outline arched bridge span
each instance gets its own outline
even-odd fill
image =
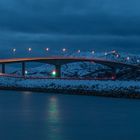
[[[2,66],[2,73],[5,73],[5,65],[9,63],[21,63],[22,65],[22,73],[23,77],[25,75],[25,71],[26,67],[25,63],[30,62],[37,62],[50,64],[55,65],[58,75],[56,76],[61,77],[61,66],[65,64],[77,62],[91,62],[107,66],[113,69],[114,70],[118,68],[126,67],[129,68],[136,69],[140,69],[140,66],[129,64],[124,63],[120,62],[113,61],[109,60],[93,58],[83,58],[67,57],[38,57],[36,58],[20,58],[4,59],[0,59],[0,63]]]

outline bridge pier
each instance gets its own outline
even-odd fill
[[[57,74],[56,77],[61,78],[61,65],[55,65],[55,69]]]
[[[22,76],[25,76],[25,62],[22,62]]]
[[[5,74],[5,64],[3,62],[2,67],[2,73]]]
[[[116,69],[114,68],[112,68],[112,79],[116,79]]]

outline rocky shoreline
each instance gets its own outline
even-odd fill
[[[124,90],[120,91],[106,91],[102,90],[104,91],[89,90],[73,89],[62,89],[46,88],[38,88],[16,87],[13,86],[9,87],[0,86],[0,90],[8,90],[23,91],[30,91],[35,92],[50,93],[63,94],[78,95],[93,96],[101,96],[108,97],[123,98],[138,99],[140,99],[140,93],[133,90],[128,91]]]
[[[34,79],[36,80],[30,79],[17,78],[7,77],[0,77],[0,90],[11,90],[30,91],[37,92],[52,93],[65,94],[80,95],[84,95],[103,96],[108,97],[125,98],[140,99],[140,85],[139,81],[116,81],[110,80],[106,81],[92,80],[70,80],[50,79]]]

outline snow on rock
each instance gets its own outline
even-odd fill
[[[139,81],[118,81],[120,80],[114,81],[110,80],[106,81],[92,80],[69,80],[51,79],[27,79],[7,77],[0,77],[0,87],[9,87],[26,88],[44,89],[59,89],[63,90],[67,89],[74,90],[72,89],[83,90],[91,91],[106,92],[110,92],[114,91],[119,92],[127,92],[131,91],[140,93],[140,85]]]

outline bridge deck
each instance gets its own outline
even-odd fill
[[[111,67],[127,67],[140,69],[140,66],[129,64],[124,63],[120,62],[113,61],[109,60],[94,58],[83,58],[67,57],[38,57],[36,58],[18,58],[4,59],[0,59],[0,64],[13,63],[28,62],[38,62],[51,64],[56,65],[63,65],[68,63],[79,62],[92,62],[104,65]]]

